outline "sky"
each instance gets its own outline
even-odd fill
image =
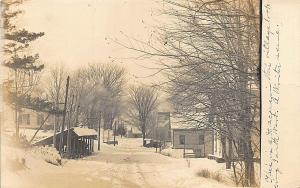
[[[25,13],[21,16],[18,24],[31,31],[38,32],[45,32],[45,35],[32,44],[32,51],[38,52],[42,61],[47,65],[60,64],[64,64],[68,70],[75,70],[82,66],[92,63],[107,63],[112,62],[117,63],[126,68],[130,79],[135,82],[149,83],[153,82],[156,78],[150,77],[146,77],[157,71],[144,68],[145,67],[155,67],[153,60],[137,60],[133,58],[142,55],[119,46],[110,39],[114,38],[123,43],[129,43],[125,35],[144,41],[148,40],[153,30],[153,26],[158,24],[157,9],[163,5],[153,0],[27,0],[22,7]],[[162,79],[161,75],[158,79]]]
[[[148,41],[151,35],[154,30],[153,26],[157,26],[164,23],[165,18],[158,14],[159,10],[165,5],[159,0],[59,0],[26,0],[20,8],[25,12],[18,18],[18,25],[33,32],[43,32],[46,34],[31,44],[32,53],[39,53],[41,61],[46,65],[46,69],[43,74],[46,75],[47,68],[57,64],[63,64],[67,71],[73,71],[83,66],[95,63],[115,63],[126,68],[128,75],[128,84],[148,84],[164,82],[163,75],[149,76],[158,71],[155,69],[149,69],[144,67],[157,68],[156,62],[150,59],[141,60],[134,58],[141,55],[141,54],[118,45],[110,39],[115,39],[124,44],[132,44],[126,36],[143,41]],[[161,109],[168,108],[164,101],[166,94],[160,91],[161,105]]]

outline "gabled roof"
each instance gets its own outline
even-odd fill
[[[170,120],[171,122],[171,129],[174,130],[184,130],[201,129],[205,129],[205,127],[199,127],[199,123],[198,123],[195,121],[190,120],[179,114],[173,113],[171,116]]]

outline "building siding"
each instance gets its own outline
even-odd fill
[[[177,130],[174,130],[172,131],[173,135],[172,134],[173,142],[173,148],[176,149],[191,149],[200,151],[202,152],[200,152],[203,157],[207,157],[208,155],[213,153],[213,147],[212,132],[208,130],[190,130],[181,129]],[[184,135],[185,137],[185,146],[184,144],[180,144],[180,135]],[[199,144],[200,135],[204,135],[204,144]]]

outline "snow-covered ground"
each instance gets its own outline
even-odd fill
[[[7,151],[1,159],[5,163],[13,158],[23,157],[26,159],[25,168],[11,170],[7,170],[7,165],[0,165],[5,168],[1,176],[1,187],[44,188],[57,188],[61,187],[80,188],[98,187],[105,188],[116,188],[120,187],[125,188],[149,187],[168,188],[191,188],[195,187],[202,188],[234,187],[226,183],[220,183],[215,180],[196,176],[201,169],[207,169],[213,172],[219,172],[225,176],[227,172],[224,168],[224,164],[219,164],[214,161],[206,159],[187,159],[169,157],[155,152],[155,148],[145,148],[141,146],[143,140],[134,138],[118,138],[119,144],[115,146],[101,143],[101,152],[97,151],[91,156],[75,160],[64,160],[62,166],[57,166],[46,162],[31,149],[27,151],[7,146],[1,147]]]
[[[47,137],[52,136],[53,136],[54,133],[53,130],[42,130],[42,129],[38,131],[32,142],[33,143]],[[25,135],[27,140],[29,141],[33,137],[37,130],[36,129],[32,129],[20,128],[19,133],[20,131],[20,135]],[[5,135],[9,135],[11,136],[15,133],[15,129],[11,128],[5,128],[7,129],[3,129],[3,131]]]

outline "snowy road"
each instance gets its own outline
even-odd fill
[[[154,148],[144,148],[140,146],[142,142],[140,139],[119,139],[119,145],[115,146],[102,144],[100,152],[96,152],[91,156],[82,159],[74,160],[67,160],[62,167],[47,164],[46,166],[33,162],[27,161],[31,164],[29,169],[19,175],[19,182],[16,187],[35,188],[55,188],[59,187],[78,188],[152,188],[186,188],[184,187],[193,188],[211,188],[228,187],[228,185],[222,184],[214,180],[199,177],[195,174],[199,169],[211,166],[215,166],[216,162],[206,159],[192,159],[189,168],[185,159],[178,159],[167,157],[155,152]]]
[[[151,148],[145,148],[141,147],[142,140],[138,139],[128,139],[119,139],[119,145],[115,146],[103,144],[101,146],[101,151],[93,155],[82,160],[73,160],[68,162],[64,167],[77,174],[81,174],[87,181],[96,182],[100,181],[99,183],[100,187],[131,188],[139,187],[146,188],[153,188],[155,187],[162,188],[173,187],[171,188],[198,187],[208,188],[213,187],[229,187],[213,180],[197,177],[196,174],[198,166],[193,167],[193,161],[190,168],[189,168],[185,159],[178,159],[167,157],[155,152],[155,149]],[[215,164],[215,162],[205,159],[194,159],[197,160],[204,160],[203,164],[211,165],[208,163]]]

